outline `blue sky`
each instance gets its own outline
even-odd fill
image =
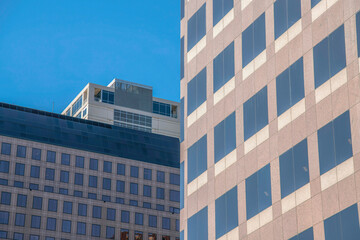
[[[106,85],[115,77],[130,81],[153,86],[154,96],[171,100],[179,101],[179,58],[180,4],[178,0],[135,1],[117,0],[27,0],[20,1],[7,0],[0,0],[0,101],[43,110],[52,111],[52,106],[54,101],[54,112],[61,112],[83,87],[89,82]]]

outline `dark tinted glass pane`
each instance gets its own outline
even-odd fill
[[[219,55],[214,58],[213,63],[213,91],[214,93],[223,86],[224,82],[223,80],[224,72],[223,57],[223,53],[222,51]]]
[[[181,162],[180,165],[180,209],[183,209],[184,207],[184,162]]]
[[[335,75],[346,66],[345,42],[344,27],[344,25],[342,25],[332,33],[329,36],[329,44],[330,64],[330,71],[331,77]]]
[[[229,191],[228,191],[226,199],[226,207],[227,219],[226,224],[227,222],[226,232],[230,232],[233,229],[238,226],[238,208],[237,191],[237,187],[234,187],[234,188]]]
[[[331,122],[326,125],[320,129],[318,131],[318,146],[319,154],[320,170],[320,174],[324,174],[325,173],[329,170],[336,166],[335,161],[334,143],[333,128],[333,123]]]
[[[341,231],[342,235],[342,239],[351,240],[355,240],[360,239],[360,231],[359,224],[358,209],[357,204],[355,204],[340,212],[341,218],[341,224],[342,228]]]
[[[215,164],[225,156],[225,122],[223,121],[214,127],[214,158]]]
[[[260,130],[268,124],[268,112],[267,93],[267,87],[264,87],[263,89],[259,91],[256,95],[256,130],[258,131]]]
[[[251,24],[248,28],[243,31],[242,36],[242,67],[244,68],[247,64],[251,62],[254,57],[254,43],[253,39],[254,29],[254,24]]]
[[[204,172],[207,170],[207,135],[204,135],[198,142],[198,148],[197,157],[198,161],[197,166],[197,175],[199,176]]]
[[[308,158],[308,154],[307,141],[306,139],[294,146],[293,151],[294,160],[295,180],[295,188],[296,190],[300,188],[306,184],[309,183],[309,175]]]
[[[227,214],[226,207],[226,194],[222,195],[222,196],[215,200],[215,218],[216,234],[216,238],[219,238],[225,234],[226,234],[226,224],[227,220],[226,215]]]
[[[271,190],[271,185],[270,168],[270,164],[268,164],[268,165],[259,170],[258,179],[259,200],[259,212],[260,212],[272,205]]]
[[[197,76],[196,94],[196,104],[198,108],[202,103],[206,101],[206,81],[207,77],[206,72],[206,66]]]
[[[194,180],[197,176],[197,142],[190,147],[188,149],[188,157],[187,155],[188,162],[187,160],[188,168],[188,183],[189,183]]]
[[[180,41],[180,79],[181,81],[184,77],[184,37],[182,37]],[[185,0],[179,0],[182,2]]]
[[[206,3],[198,10],[197,15],[197,38],[196,43],[202,39],[206,34]]]
[[[244,129],[244,141],[245,141],[255,134],[257,132],[256,129],[256,122],[255,113],[256,105],[255,96],[252,97],[244,103],[243,108]]]
[[[334,127],[335,145],[336,161],[336,165],[340,164],[341,163],[349,158],[353,155],[352,150],[351,135],[350,120],[349,111],[347,111],[341,115],[334,120]]]
[[[223,0],[223,13],[224,11],[223,15],[225,16],[233,7],[233,0]]]
[[[254,25],[254,58],[264,51],[266,47],[266,40],[265,21],[265,13],[263,13],[259,18],[255,20]]]
[[[117,174],[120,175],[125,175],[125,165],[123,164],[118,163],[117,166]]]
[[[360,57],[360,13],[359,11],[356,15],[356,21],[357,41],[358,57]]]
[[[224,84],[228,82],[230,79],[234,77],[234,43],[233,41],[230,45],[225,48],[224,53],[224,78]]]
[[[302,99],[304,98],[304,82],[303,63],[303,59],[302,57],[294,63],[290,68],[290,72],[291,98],[291,103],[292,107],[294,105]]]
[[[234,112],[228,116],[225,120],[225,153],[226,155],[233,151],[236,147],[236,129],[235,112]]]
[[[185,12],[184,8],[185,4],[185,0],[180,0],[180,10],[181,12],[180,17],[181,21],[184,17],[184,12]]]
[[[292,149],[291,149],[279,156],[280,169],[280,173],[281,193],[281,197],[284,198],[293,192],[294,192],[295,188],[294,181],[294,165],[293,160]]]
[[[184,98],[185,97],[181,98],[180,105],[180,141],[181,143],[184,139],[184,115],[185,117],[184,112]]]
[[[196,17],[197,13],[196,13],[188,20],[187,33],[187,51],[189,52],[196,44]]]
[[[289,28],[298,21],[301,17],[301,0],[287,0],[288,8],[288,14],[287,12],[288,18],[288,24],[287,28]]]
[[[340,214],[337,214],[329,218],[324,221],[325,239],[328,240],[337,240],[342,239],[341,236],[341,227],[340,218]]]
[[[223,0],[213,0],[213,26],[215,26],[223,17]]]
[[[55,163],[56,159],[56,153],[52,151],[47,151],[47,162],[50,162]]]
[[[1,154],[8,155],[12,154],[11,153],[11,144],[8,143],[4,143],[3,141],[1,149]]]
[[[277,115],[279,116],[291,107],[290,85],[289,76],[289,69],[287,69],[279,75],[276,79],[276,86],[277,106]]]
[[[282,35],[287,29],[287,13],[286,0],[277,0],[274,4],[274,19],[275,35],[275,39],[276,39]]]
[[[196,90],[197,80],[197,76],[196,76],[188,83],[187,88],[188,103],[187,106],[188,107],[187,111],[188,117],[197,107],[196,101],[197,95],[196,97],[197,88]]]
[[[258,194],[258,173],[254,173],[254,174],[247,178],[246,181],[246,204],[247,220],[251,219],[254,216],[258,213],[258,201],[259,203]]]
[[[314,69],[314,74],[315,88],[317,88],[324,83],[330,78],[329,59],[328,47],[329,47],[327,38],[325,38],[313,48]]]

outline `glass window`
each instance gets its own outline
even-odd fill
[[[40,238],[40,236],[31,234],[29,239],[32,240],[39,240]]]
[[[72,202],[64,201],[63,206],[63,213],[72,214],[72,204],[73,206]]]
[[[157,171],[157,182],[163,182],[164,184],[165,180],[165,172],[161,171]]]
[[[54,187],[53,186],[49,186],[45,185],[44,188],[44,192],[52,192],[50,193],[54,192]]]
[[[62,232],[69,233],[71,232],[71,221],[69,220],[62,220]]]
[[[26,208],[27,204],[27,195],[19,194],[17,196],[17,205],[18,207],[22,207]]]
[[[320,173],[321,175],[353,156],[352,147],[350,120],[349,111],[347,111],[336,118],[318,130],[318,144],[320,167]]]
[[[175,190],[170,190],[169,193],[170,197],[170,201],[176,202],[180,202],[180,192]]]
[[[327,37],[317,44],[313,49],[314,72],[315,88],[317,88],[339,72],[346,66],[345,40],[344,29],[344,25],[342,25],[334,31]]]
[[[9,173],[9,161],[6,161],[0,160],[0,172],[5,173]]]
[[[220,53],[214,58],[213,63],[213,91],[214,93],[220,89],[222,87],[230,80],[235,76],[234,73],[234,66],[235,68],[234,61],[234,42],[232,42]]]
[[[356,20],[357,38],[358,56],[360,59],[360,13],[359,11],[356,15]]]
[[[235,112],[234,112],[217,125],[215,126],[214,131],[214,159],[216,164],[219,161],[234,150],[236,147],[236,129],[235,116]]]
[[[258,17],[250,26],[243,31],[242,36],[242,65],[243,69],[246,66],[253,60],[261,53],[266,49],[266,45],[265,22],[265,13],[264,13]]]
[[[96,159],[90,158],[90,162],[89,169],[92,170],[96,170],[97,172],[98,168],[98,159]]]
[[[171,207],[170,205],[169,210],[169,212],[173,214],[176,213],[176,214],[180,214],[180,209],[179,208]]]
[[[38,166],[31,166],[31,170],[30,175],[32,178],[39,178],[40,174],[40,167]]]
[[[96,224],[92,224],[92,227],[91,236],[96,237],[100,237],[101,231],[101,226]]]
[[[143,187],[143,196],[150,197],[151,197],[151,186],[145,185]]]
[[[246,179],[246,205],[247,219],[250,219],[267,208],[272,205],[271,192],[271,185],[270,168],[270,164],[267,164],[266,166],[256,172],[252,175]]]
[[[139,168],[134,166],[131,166],[131,170],[130,168],[131,172],[131,177],[138,178],[139,172]]]
[[[138,195],[138,184],[136,183],[130,183],[130,194]]]
[[[115,221],[116,219],[116,210],[112,208],[107,208],[107,220]]]
[[[204,136],[191,146],[188,149],[188,183],[192,182],[195,179],[207,170],[207,135],[204,135]]]
[[[160,211],[164,211],[165,210],[164,205],[160,204],[156,204],[156,210]]]
[[[114,227],[106,226],[106,238],[109,239],[115,239],[115,229]]]
[[[82,222],[77,222],[77,234],[80,235],[86,235],[86,223]]]
[[[78,206],[78,215],[81,216],[87,216],[87,204],[85,204],[79,203]]]
[[[39,197],[33,196],[33,204],[32,208],[35,209],[42,210],[42,202],[43,198],[41,197]]]
[[[75,173],[75,177],[74,182],[75,185],[81,185],[82,187],[83,183],[83,174],[77,173]]]
[[[93,193],[88,193],[88,198],[91,199],[97,199],[97,194]]]
[[[41,160],[41,149],[33,148],[32,151],[32,159],[35,160]]]
[[[38,184],[30,183],[29,185],[29,189],[32,190],[39,190],[39,185]]]
[[[18,145],[17,148],[17,157],[26,158],[26,147],[24,146]]]
[[[170,230],[170,218],[164,217],[162,217],[162,229],[165,229]]]
[[[141,213],[135,213],[135,224],[138,225],[143,225],[143,214]]]
[[[124,198],[116,197],[115,202],[121,204],[125,204]]]
[[[147,180],[152,180],[152,170],[150,169],[144,168],[144,179]]]
[[[180,175],[178,174],[170,173],[170,184],[176,185],[180,186]]]
[[[117,174],[120,175],[125,175],[125,165],[123,164],[117,163]]]
[[[308,152],[307,143],[307,139],[305,139],[284,153],[279,157],[280,167],[280,173],[281,193],[281,197],[284,198],[309,182]]]
[[[156,194],[158,200],[159,199],[165,199],[165,198],[164,194],[165,196],[164,188],[159,188],[158,186],[156,190],[157,196]]]
[[[221,237],[232,230],[233,229],[238,226],[238,208],[237,203],[238,205],[237,196],[237,188],[236,186],[215,200],[215,219],[216,233],[216,237],[217,239]]]
[[[151,209],[151,203],[147,202],[143,202],[143,208]]]
[[[41,216],[32,215],[31,218],[31,228],[33,228],[40,229],[41,223]]]
[[[301,17],[301,0],[277,0],[274,4],[274,19],[275,35],[275,39],[279,38],[282,34],[298,21]]]
[[[107,190],[111,190],[111,179],[107,178],[103,178],[103,189]]]
[[[0,231],[0,238],[3,239],[7,239],[8,233],[7,235],[7,231]]]
[[[12,144],[3,142],[2,145],[1,150],[1,154],[6,155],[10,155],[11,153],[11,145]]]
[[[15,169],[15,174],[17,175],[24,176],[25,170],[25,164],[17,163],[16,162]]]
[[[359,224],[358,209],[357,204],[355,204],[324,220],[325,240],[333,240],[342,239],[353,240],[360,239],[360,231]]]
[[[304,82],[303,63],[303,59],[302,57],[294,63],[276,78],[276,85],[277,107],[277,116],[279,116],[293,106],[302,99],[304,98]]]
[[[14,181],[14,187],[23,188],[24,186],[24,182],[18,181]]]
[[[56,231],[56,218],[53,218],[49,217],[48,216],[47,221],[46,229],[52,231]]]
[[[47,168],[46,167],[45,178],[47,180],[49,180],[54,181],[55,173],[55,169]]]
[[[73,195],[76,197],[83,197],[83,192],[82,191],[74,190]]]
[[[206,3],[200,7],[200,8],[188,21],[187,26],[188,24],[187,30],[188,28],[187,34],[188,38],[187,39],[187,47],[188,45],[187,51],[189,52],[206,34]]]
[[[89,187],[97,188],[97,176],[95,176],[89,175],[89,185],[88,183]]]
[[[52,151],[47,151],[47,162],[55,163],[56,161],[56,152]]]
[[[129,223],[130,219],[130,212],[128,211],[122,210],[121,213],[121,222],[125,223]]]
[[[183,36],[180,40],[180,79],[181,81],[184,77],[184,38]],[[183,3],[184,0],[179,0]]]
[[[48,211],[55,212],[57,212],[58,204],[58,200],[54,199],[48,199]]]
[[[61,170],[60,173],[60,182],[68,183],[69,181],[69,173],[70,172]]]
[[[26,216],[25,214],[17,213],[16,212],[15,219],[15,226],[19,226],[24,227],[25,223],[25,216]]]
[[[149,215],[149,227],[157,228],[157,216],[151,215]]]
[[[312,227],[308,229],[289,239],[290,240],[312,240],[314,239],[313,234],[313,229]]]
[[[213,0],[213,27],[233,8],[233,0]]]
[[[102,201],[107,202],[111,202],[111,197],[107,195],[102,195]]]
[[[130,200],[129,203],[130,206],[138,206],[138,201],[136,200]]]
[[[68,195],[68,189],[63,188],[59,188],[59,193],[64,195]]]
[[[0,211],[0,224],[8,224],[9,218],[9,212],[4,211]]]
[[[185,97],[181,98],[180,105],[180,143],[183,142],[184,138],[184,115],[185,117],[184,110],[184,98]]]
[[[64,165],[70,165],[70,155],[68,154],[62,153],[61,156],[61,164]]]
[[[258,92],[244,103],[243,106],[244,131],[244,140],[247,140],[263,128],[268,124],[268,109],[267,90],[267,86],[266,86]]]
[[[311,0],[311,8],[315,7],[321,0]]]
[[[14,232],[13,239],[16,240],[23,240],[24,238],[24,237],[23,233],[20,233]]]
[[[0,185],[2,185],[7,186],[8,184],[8,180],[6,179],[0,178]],[[1,161],[0,160],[0,165],[1,165]],[[1,169],[1,166],[0,167]]]
[[[92,216],[93,218],[97,218],[101,219],[101,214],[102,208],[99,206],[93,206],[93,212]]]
[[[117,180],[116,185],[116,191],[119,192],[125,192],[125,182],[120,180]]]
[[[103,166],[103,171],[105,172],[112,173],[112,162],[106,161],[104,161]]]
[[[184,162],[181,162],[180,165],[180,209],[183,209],[184,207],[184,182],[185,184],[184,175]]]
[[[197,109],[200,105],[206,101],[206,79],[207,81],[206,67],[200,71],[187,85],[187,94],[188,98],[187,105],[187,114],[188,116]]]
[[[201,210],[189,218],[187,222],[187,229],[188,239],[208,239],[208,211],[207,207],[206,207]]]
[[[76,156],[75,166],[79,168],[84,168],[84,157],[80,156]]]

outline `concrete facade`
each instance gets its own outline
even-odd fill
[[[189,230],[189,220],[207,206],[207,239],[290,239],[312,227],[313,238],[305,238],[318,240],[331,239],[326,233],[326,220],[353,205],[357,205],[356,212],[360,207],[360,135],[359,131],[360,115],[360,55],[358,55],[359,25],[356,20],[360,10],[360,1],[356,0],[313,1],[301,0],[301,18],[275,40],[274,0],[233,0],[233,8],[213,27],[213,0],[183,0],[184,16],[181,21],[181,36],[183,43],[184,76],[181,81],[181,97],[184,103],[184,139],[181,143],[181,162],[184,166],[183,207],[180,215],[181,221],[180,228],[182,239],[194,240]],[[351,138],[347,139],[351,146],[352,155],[342,163],[322,174],[319,152],[319,135],[322,128],[348,111],[350,118]],[[342,25],[344,29],[346,66],[320,86],[316,87],[315,79],[314,50],[318,44]],[[280,166],[280,156],[305,139],[307,140],[308,182],[287,196],[282,198]],[[277,77],[301,58],[303,59],[303,73],[304,95],[302,99],[278,117],[277,100]],[[270,163],[271,205],[248,219],[247,180]],[[244,104],[266,86],[267,88],[267,124],[248,139],[244,139]],[[243,68],[243,32],[264,13],[265,15],[265,30],[266,48]],[[216,200],[237,186],[237,226],[219,237],[217,233],[217,224]],[[214,127],[235,111],[236,146],[234,150],[216,163],[214,154],[215,145]],[[187,114],[188,98],[188,84],[206,66],[206,100],[200,117],[194,118]],[[234,45],[234,77],[227,81],[218,91],[214,92],[214,60],[232,41]],[[193,181],[188,183],[189,149],[205,135],[207,136],[207,169]],[[188,21],[206,3],[206,35],[188,52]],[[312,7],[312,2],[320,3]]]

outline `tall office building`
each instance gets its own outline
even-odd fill
[[[151,86],[143,85],[117,79],[115,79],[105,86],[89,83],[64,110],[62,114],[69,116],[101,122],[118,126],[175,137],[179,138],[180,131],[179,124],[179,103],[163,99],[153,97],[153,91]]]
[[[0,103],[0,239],[33,240],[97,239],[146,240],[175,240],[179,238],[179,187],[180,183],[179,168],[179,139],[175,138],[57,114]]]
[[[319,240],[360,239],[359,219],[360,181],[360,0],[181,0],[181,106],[185,117],[181,119],[181,204],[180,222],[181,239],[191,240],[206,239],[293,239]]]

